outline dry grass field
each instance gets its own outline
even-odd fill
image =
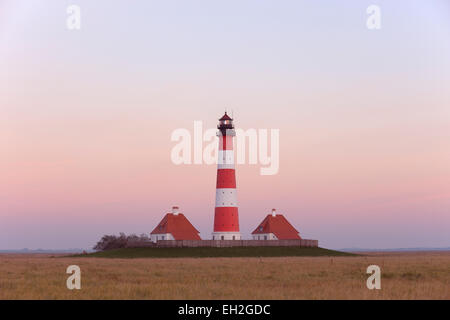
[[[365,256],[351,257],[302,257],[250,258],[179,258],[125,259],[88,258],[73,258],[45,255],[16,255],[6,254],[0,255],[0,299],[450,299],[450,252],[409,252],[407,253],[369,253]],[[67,290],[65,281],[69,275],[65,273],[67,266],[75,264],[81,267],[82,290]],[[372,264],[380,265],[381,271],[381,290],[367,290],[366,285],[366,267]]]

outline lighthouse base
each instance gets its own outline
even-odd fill
[[[213,232],[212,235],[212,240],[241,240],[241,233],[239,232]]]

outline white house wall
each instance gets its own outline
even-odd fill
[[[170,233],[166,233],[162,234],[152,234],[151,237],[151,241],[154,242],[155,242],[159,240],[175,240],[172,234]]]
[[[256,234],[252,235],[254,241],[255,240],[278,240],[276,236],[272,233],[267,233],[263,234]]]

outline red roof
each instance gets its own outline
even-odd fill
[[[164,234],[169,233],[173,236],[175,240],[202,240],[199,236],[199,232],[189,221],[182,213],[176,215],[172,213],[167,213],[161,221],[151,233],[152,234]]]
[[[294,239],[301,239],[298,232],[287,220],[283,215],[279,214],[275,216],[269,214],[251,234],[260,234],[273,233],[277,238],[281,240]]]
[[[219,121],[228,120],[232,120],[232,118],[230,118],[227,114],[227,112],[225,112],[224,116],[221,116],[223,117],[219,119]]]

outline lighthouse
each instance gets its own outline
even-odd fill
[[[241,235],[239,229],[239,224],[237,198],[234,160],[233,139],[235,132],[233,123],[233,119],[228,116],[226,112],[219,120],[217,135],[219,138],[218,161],[215,210],[214,223],[214,231],[212,235],[213,240],[241,240]]]

